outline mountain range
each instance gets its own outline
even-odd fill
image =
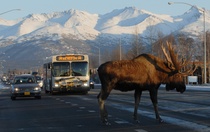
[[[48,61],[52,55],[61,54],[70,54],[74,53],[87,54],[94,56],[97,56],[99,48],[101,49],[112,48],[118,44],[119,44],[119,39],[126,47],[132,40],[132,36],[137,33],[141,35],[141,37],[146,38],[152,35],[156,37],[154,34],[162,33],[164,37],[170,34],[182,32],[194,37],[203,33],[204,28],[203,23],[204,21],[203,12],[198,9],[198,7],[193,7],[183,14],[178,16],[172,16],[164,14],[157,14],[144,10],[140,10],[134,7],[126,7],[122,9],[116,9],[108,13],[102,15],[98,14],[93,14],[83,11],[72,9],[61,12],[55,12],[48,14],[44,13],[40,14],[30,14],[25,17],[14,20],[10,20],[0,19],[0,52],[1,68],[5,70],[17,68],[36,68]],[[206,30],[210,30],[210,11],[206,10],[205,15],[205,20]]]

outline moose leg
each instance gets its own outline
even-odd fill
[[[102,123],[103,123],[107,125],[111,125],[108,121],[108,115],[107,111],[105,107],[105,100],[108,96],[107,93],[105,97],[103,91],[101,91],[98,96],[98,100],[100,113]]]
[[[158,106],[157,95],[158,89],[155,88],[155,89],[149,91],[150,93],[150,97],[153,104],[154,109],[156,117],[156,118],[160,123],[164,121],[160,118],[160,116],[158,110]]]
[[[142,96],[142,91],[138,90],[135,90],[134,96],[135,100],[134,113],[133,117],[135,121],[139,122],[138,119],[138,113],[137,110],[138,112],[138,107],[140,102],[141,94]]]

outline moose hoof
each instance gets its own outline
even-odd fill
[[[102,123],[105,125],[108,126],[112,125],[111,124],[111,123],[107,121]]]
[[[107,122],[104,122],[106,123],[104,124],[108,126],[112,124],[108,122]]]
[[[163,123],[165,121],[163,120],[160,118],[161,119],[157,119],[157,120],[159,123]]]
[[[135,120],[138,125],[140,122],[139,120]]]
[[[103,122],[103,124],[107,125],[107,126],[111,125],[111,122],[110,124],[106,118]]]

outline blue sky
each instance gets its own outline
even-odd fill
[[[172,15],[174,16],[183,14],[185,12],[190,9],[190,6],[183,4],[178,4],[168,5],[169,0],[0,0],[1,4],[0,5],[0,14],[6,11],[8,11],[14,9],[21,9],[21,11],[15,11],[9,12],[5,14],[0,15],[0,18],[11,20],[24,17],[30,14],[59,12],[71,9],[75,9],[90,12],[88,13],[104,14],[110,12],[115,9],[121,9],[127,7],[135,7],[139,9],[143,9],[153,13],[160,14],[165,14]],[[210,5],[209,0],[171,0],[174,2],[183,2],[198,6],[199,7],[205,8],[206,10],[210,10]]]

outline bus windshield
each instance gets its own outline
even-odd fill
[[[86,62],[72,62],[71,65],[71,75],[74,76],[86,76],[88,72],[87,73],[88,69],[87,71],[88,67],[88,63]]]
[[[54,62],[53,64],[52,75],[55,77],[71,76],[86,76],[88,72],[88,63],[86,62],[70,62],[72,63],[68,62]]]

